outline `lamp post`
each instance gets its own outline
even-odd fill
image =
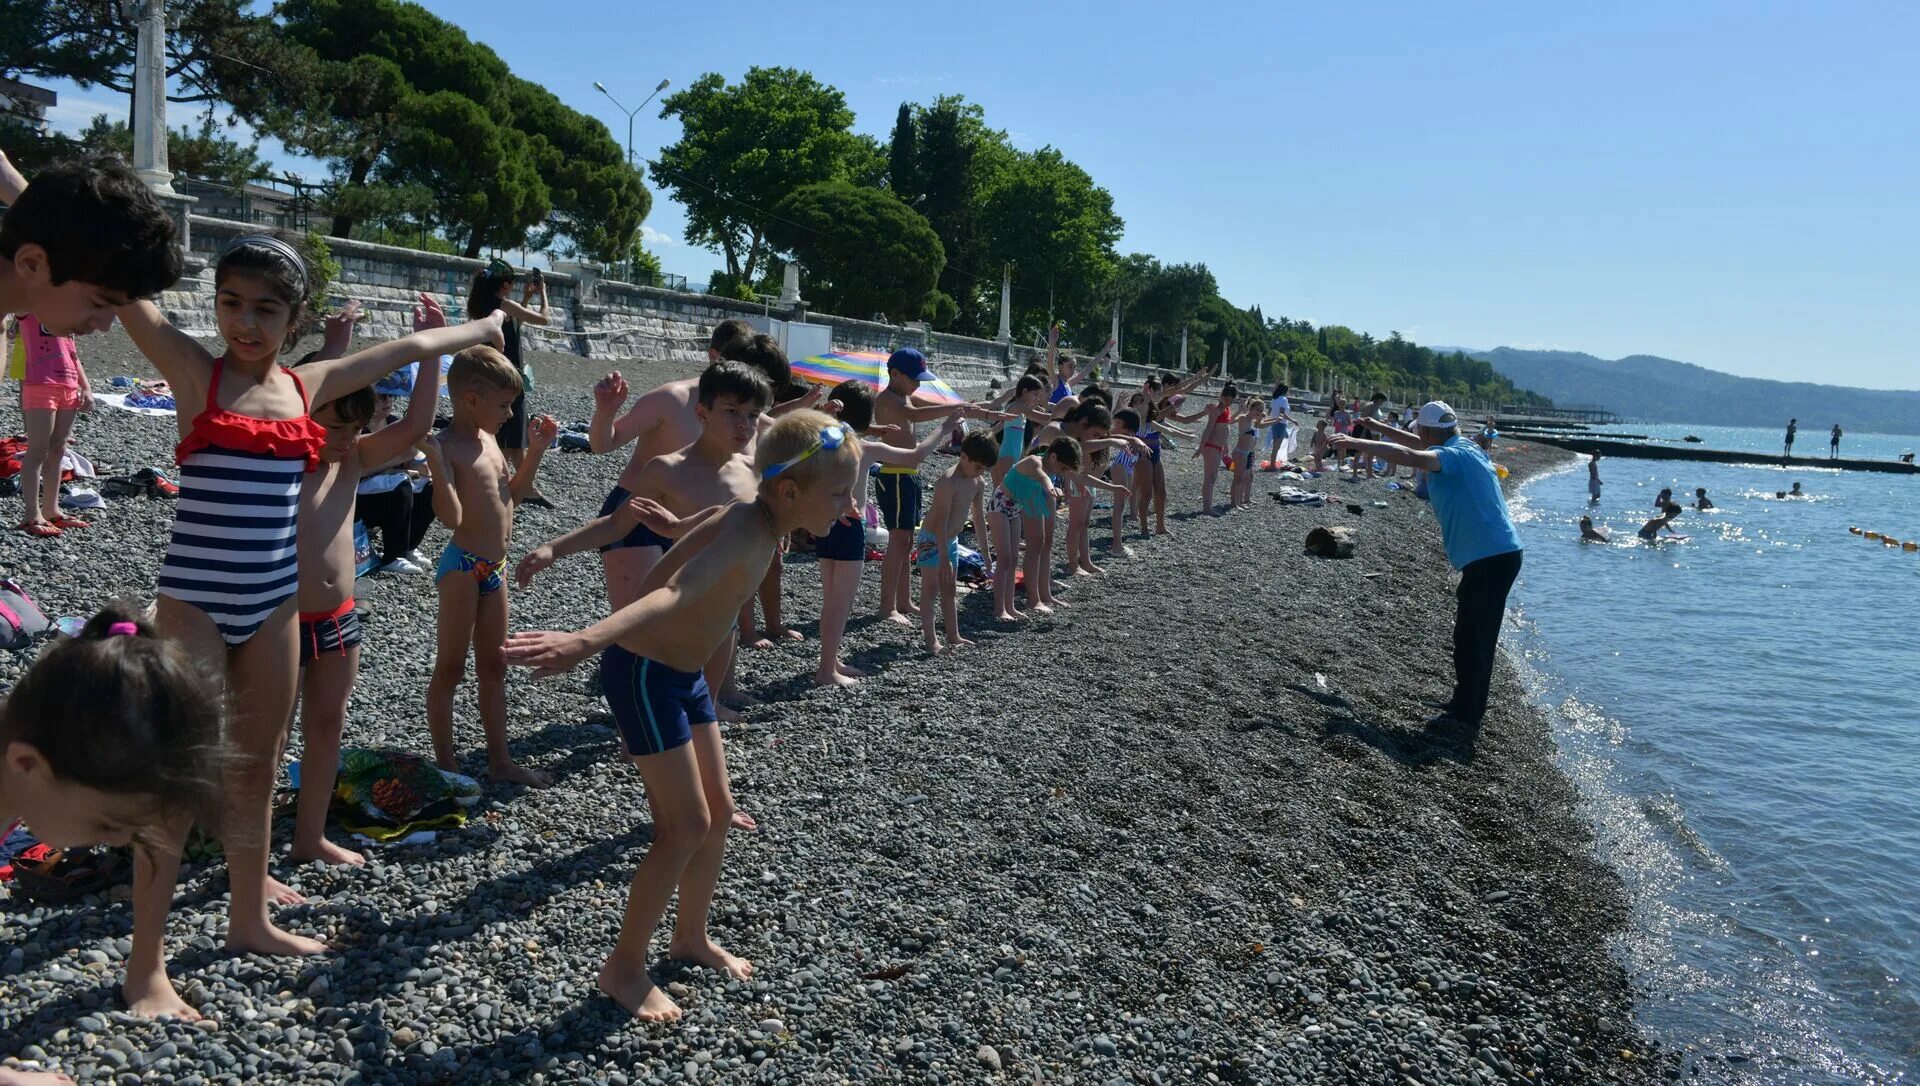
[[[600,81],[593,82],[593,87],[607,97],[623,112],[627,115],[628,122],[627,139],[627,154],[630,167],[633,163],[633,120],[635,115],[646,107],[658,94],[669,86],[670,80],[662,79],[641,105],[630,110],[621,105]]]

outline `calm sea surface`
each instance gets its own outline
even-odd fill
[[[1920,541],[1920,477],[1603,458],[1601,500],[1589,502],[1585,465],[1528,483],[1514,507],[1528,552],[1507,641],[1534,695],[1556,721],[1565,766],[1588,795],[1604,854],[1625,876],[1635,919],[1619,950],[1644,992],[1642,1018],[1664,1043],[1693,1047],[1697,1071],[1707,1081],[1786,1083],[1911,1082],[1920,1063],[1920,629],[1920,556],[1848,533],[1849,526]],[[1685,513],[1674,526],[1691,538],[1649,546],[1634,537],[1664,486],[1686,505],[1703,485],[1719,510]],[[1694,432],[1710,447],[1778,451],[1780,431],[1629,426],[1618,429],[1672,438]],[[1860,434],[1843,439],[1842,455],[1888,459],[1920,446],[1920,437]],[[1829,423],[1803,428],[1795,453],[1825,456]],[[1611,531],[1611,546],[1578,543],[1580,515]],[[1777,499],[1797,479],[1809,497]]]

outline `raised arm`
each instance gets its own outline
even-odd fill
[[[206,386],[214,358],[198,341],[173,326],[151,301],[141,300],[116,310],[116,315],[136,346],[175,390],[177,402],[198,403],[205,399]]]
[[[818,404],[826,396],[828,391],[824,386],[809,383],[805,391],[799,396],[775,405],[763,414],[762,418],[765,424],[770,425],[772,420],[796,410],[811,408]]]
[[[1440,471],[1440,459],[1433,451],[1411,449],[1398,444],[1340,436],[1330,442],[1331,447],[1338,450],[1354,450],[1370,456],[1377,456],[1388,463],[1433,472]]]
[[[539,464],[558,435],[558,425],[550,415],[540,415],[531,420],[528,427],[528,445],[524,459],[510,481],[509,490],[512,501],[517,504],[526,501],[534,492]]]
[[[325,403],[368,386],[407,363],[419,359],[432,359],[483,344],[501,347],[504,343],[500,312],[496,311],[486,317],[452,326],[433,328],[363,350],[337,360],[309,364],[312,403]],[[431,298],[422,294],[423,303]]]
[[[523,288],[521,302],[516,302],[511,299],[502,299],[500,307],[507,315],[523,324],[546,326],[551,323],[544,278],[530,279]],[[529,302],[533,303],[533,307],[528,306]]]
[[[917,467],[929,455],[943,444],[959,421],[958,417],[952,417],[942,426],[933,431],[915,447],[909,448],[888,445],[877,441],[863,441],[861,445],[867,461],[901,467]]]
[[[0,150],[0,201],[10,205],[16,202],[27,186],[27,181],[6,155],[4,150]]]
[[[440,367],[436,359],[422,359],[410,396],[408,409],[398,422],[359,438],[357,447],[363,464],[384,464],[402,455],[421,441],[431,432],[439,404]]]
[[[1052,323],[1049,330],[1047,353],[1045,357],[1045,365],[1048,381],[1048,394],[1059,382],[1057,366],[1058,342],[1061,329],[1059,323]]]
[[[589,449],[596,454],[611,452],[650,434],[664,422],[670,411],[684,410],[684,404],[663,388],[657,388],[642,395],[625,415],[618,415],[619,409],[625,402],[628,386],[621,374],[613,373],[596,385],[595,394],[596,406],[589,430]]]

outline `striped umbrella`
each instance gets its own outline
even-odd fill
[[[811,382],[831,387],[849,379],[860,379],[882,390],[888,383],[886,367],[888,354],[869,351],[844,351],[827,353],[793,361],[790,366],[794,374]],[[963,403],[963,398],[937,376],[921,383],[917,391],[917,397],[947,403]]]

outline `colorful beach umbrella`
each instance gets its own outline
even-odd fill
[[[870,351],[847,351],[827,353],[793,361],[790,366],[795,375],[813,383],[831,387],[849,379],[860,379],[880,389],[888,383],[886,368],[888,354]],[[948,403],[963,403],[963,398],[937,376],[921,383],[917,392],[920,397]],[[938,372],[938,364],[930,361],[928,366]]]

